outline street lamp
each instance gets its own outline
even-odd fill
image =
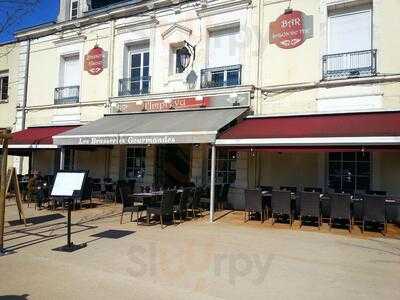
[[[191,61],[191,57],[193,62],[195,59],[196,51],[196,47],[191,45],[191,44],[186,41],[184,41],[184,46],[181,48],[177,50],[178,60],[179,63],[182,71],[183,71],[189,67]]]

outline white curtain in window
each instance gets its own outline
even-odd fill
[[[355,8],[349,10],[333,12],[329,15],[328,34],[328,50],[329,54],[343,53],[357,51],[370,50],[372,46],[372,10],[370,6],[365,6],[361,7]]]
[[[218,67],[234,65],[240,64],[240,37],[239,26],[221,30],[210,31],[209,40],[209,44],[208,59],[209,67]]]
[[[62,86],[66,87],[69,86],[79,86],[80,84],[80,69],[79,56],[75,55],[73,56],[65,56],[63,59],[63,75],[62,80],[63,78]]]

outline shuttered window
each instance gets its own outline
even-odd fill
[[[331,11],[329,15],[328,26],[328,54],[333,54],[367,50],[372,49],[372,9],[371,5],[364,5],[348,9]]]
[[[240,64],[240,38],[239,25],[235,26],[218,30],[213,30],[209,32],[208,59],[208,67],[210,68],[227,66]]]

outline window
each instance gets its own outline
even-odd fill
[[[70,18],[71,20],[76,19],[77,19],[78,15],[78,7],[79,1],[71,1],[70,10]]]
[[[8,74],[0,74],[0,91],[1,93],[0,98],[0,102],[6,102],[8,99],[8,89],[9,79]]]
[[[69,55],[61,56],[60,67],[59,82],[59,86],[55,90],[55,104],[63,104],[73,102],[78,102],[79,100],[80,71],[80,67],[79,54],[73,54]]]
[[[208,57],[208,67],[212,68],[217,67],[228,66],[240,64],[240,35],[239,26],[237,25],[232,27],[216,30],[210,30],[209,34]]]
[[[128,149],[127,147],[126,160],[126,177],[128,178],[135,179],[140,182],[142,182],[145,175],[145,166],[146,148],[144,147],[129,147]]]
[[[372,10],[371,5],[364,5],[355,7],[331,11],[329,14],[328,25],[328,54],[323,56],[323,79],[350,78],[376,75],[377,70],[376,63],[376,50],[372,48]]]
[[[80,71],[79,54],[72,54],[70,55],[66,55],[61,57],[60,76],[60,86],[63,87],[75,86],[79,86],[80,82]]]
[[[131,47],[129,51],[129,64],[130,90],[132,95],[148,94],[150,86],[149,66],[150,58],[149,49],[147,48],[135,47]]]
[[[371,5],[364,5],[346,9],[334,10],[329,13],[328,28],[328,53],[331,54],[343,53],[367,50],[372,49],[372,10]]]
[[[236,180],[236,170],[237,152],[233,151],[229,151],[221,149],[217,150],[216,163],[216,183],[221,184],[233,184]],[[208,168],[208,177],[212,176],[211,175],[211,150],[209,151]]]
[[[338,191],[343,191],[351,193],[357,190],[370,190],[371,168],[371,155],[367,152],[345,152],[343,153],[329,153],[329,169],[328,173],[329,187]]]
[[[241,85],[240,45],[240,36],[239,25],[231,27],[217,30],[211,30],[209,33],[208,58],[208,68],[201,71],[201,88],[211,88],[227,86]]]
[[[184,71],[184,69],[180,61],[180,55],[181,51],[184,51],[183,48],[178,48],[180,49],[174,49],[174,54],[175,68],[175,72],[176,74],[183,73]]]

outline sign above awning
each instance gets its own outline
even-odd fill
[[[248,118],[236,126],[223,133],[217,140],[216,145],[220,146],[251,147],[293,147],[350,146],[359,145],[363,146],[376,145],[400,145],[400,112],[377,112],[375,113],[362,113],[296,116]]]
[[[103,118],[86,125],[58,135],[54,136],[54,140],[57,145],[88,145],[92,146],[101,145],[136,145],[159,144],[182,144],[211,143],[215,142],[218,131],[246,113],[249,108],[242,108],[189,110],[180,111],[174,110],[166,112],[150,112],[127,114],[121,114],[107,115]]]

